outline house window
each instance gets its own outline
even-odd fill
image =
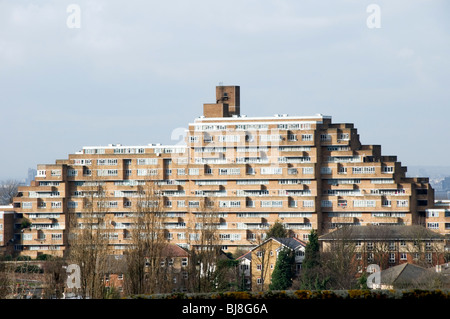
[[[389,256],[389,263],[395,263],[395,253],[390,253]]]
[[[389,250],[395,250],[395,242],[391,242],[393,241],[389,242]]]
[[[407,254],[405,253],[401,253],[400,256],[400,260],[407,260]]]

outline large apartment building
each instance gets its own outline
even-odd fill
[[[434,207],[434,192],[426,178],[407,178],[405,169],[395,156],[383,156],[380,145],[363,145],[353,124],[345,123],[333,123],[331,117],[319,114],[311,116],[290,116],[283,113],[268,117],[249,117],[241,115],[239,86],[217,86],[216,91],[216,102],[203,105],[203,115],[195,119],[186,130],[185,145],[166,145],[154,144],[135,146],[112,144],[106,146],[88,147],[52,164],[38,165],[36,178],[29,186],[21,187],[13,204],[16,212],[15,231],[15,250],[24,255],[53,254],[62,255],[68,243],[69,216],[81,217],[89,205],[86,199],[93,187],[101,187],[102,204],[97,203],[109,217],[107,225],[111,250],[116,254],[123,253],[129,244],[129,235],[138,206],[142,207],[139,194],[148,187],[156,188],[166,216],[163,225],[166,237],[173,243],[183,246],[195,246],[200,234],[196,231],[204,226],[201,217],[208,213],[217,215],[216,223],[220,244],[226,252],[252,248],[264,237],[263,233],[276,221],[283,223],[293,237],[306,241],[311,230],[316,228],[321,235],[332,231],[341,225],[397,225],[427,224],[427,210]],[[450,232],[445,221],[439,231]],[[442,212],[447,218],[447,208]]]

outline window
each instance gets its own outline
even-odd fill
[[[183,200],[178,200],[177,203],[177,207],[185,207],[185,201]]]
[[[137,165],[155,165],[157,164],[158,160],[157,158],[140,158],[138,159],[137,160]]]
[[[303,207],[309,208],[314,207],[314,200],[307,200],[303,201]]]
[[[97,175],[100,176],[117,176],[118,174],[118,170],[116,169],[98,169],[97,171]]]
[[[391,207],[391,200],[382,200],[382,206],[385,207]]]
[[[439,211],[433,210],[427,210],[426,214],[428,218],[429,217],[439,217]]]
[[[199,175],[199,168],[189,168],[189,175]]]
[[[389,248],[389,250],[395,250],[396,248],[395,242],[391,241],[390,241],[388,246]]]
[[[431,223],[427,223],[427,228],[432,229],[437,229],[435,230],[439,229],[439,223],[435,222]]]
[[[240,201],[219,201],[219,207],[226,207],[224,208],[231,207],[240,207]]]
[[[189,136],[189,139],[191,143],[198,143],[199,141],[199,136]]]
[[[240,173],[240,168],[219,168],[219,175],[239,175]]]
[[[352,170],[353,174],[371,174],[375,173],[375,167],[371,166],[356,166],[358,167],[353,167]]]
[[[97,165],[116,165],[118,164],[118,160],[116,159],[98,159],[97,161]]]
[[[313,135],[311,134],[302,134],[302,141],[313,141]]]
[[[389,263],[395,263],[395,253],[390,253],[389,256]]]
[[[219,142],[240,142],[240,135],[218,135],[217,137]]]
[[[54,233],[56,234],[52,234],[51,237],[52,240],[61,240],[62,238],[62,234],[60,233]]]
[[[188,205],[189,205],[190,208],[199,208],[200,204],[199,205],[199,201],[189,201]]]
[[[297,141],[297,138],[295,134],[288,134],[287,137],[288,141]]]
[[[78,170],[74,169],[68,169],[67,171],[67,175],[70,176],[77,176],[78,174]]]
[[[392,166],[383,166],[382,169],[382,173],[393,173],[394,171],[394,167]]]
[[[62,206],[62,202],[51,202],[51,208],[61,208]]]
[[[321,207],[332,207],[332,201],[330,200],[322,200],[321,203]]]
[[[354,200],[353,202],[353,206],[356,207],[375,207],[376,205],[376,201],[374,200]]]
[[[400,256],[400,260],[407,260],[407,254],[405,253],[401,253]]]
[[[407,207],[409,206],[408,201],[409,200],[397,200],[397,207]]]
[[[267,175],[282,174],[282,168],[280,167],[262,167],[261,170],[261,174],[263,175]]]
[[[51,176],[57,176],[55,177],[60,176],[61,176],[61,170],[51,170]]]
[[[77,208],[78,206],[78,202],[70,201],[67,203],[67,207],[70,208]]]
[[[22,208],[27,209],[31,209],[32,207],[32,202],[22,202]]]

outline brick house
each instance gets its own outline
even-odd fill
[[[376,226],[371,225],[369,226],[361,226],[343,227],[331,233],[326,234],[319,237],[319,242],[321,245],[321,250],[325,252],[329,251],[341,244],[352,245],[355,260],[359,265],[360,270],[366,269],[369,264],[378,264],[381,270],[404,263],[412,263],[429,267],[434,265],[443,263],[445,254],[445,236],[422,226],[416,225],[398,225],[394,226],[390,225]]]
[[[306,243],[296,238],[277,238],[271,237],[255,247],[245,254],[236,259],[240,261],[240,272],[246,283],[246,287],[250,290],[255,291],[263,291],[267,290],[270,284],[273,271],[274,271],[279,252],[285,248],[294,251],[295,255],[295,265],[296,273],[299,273],[305,254]]]

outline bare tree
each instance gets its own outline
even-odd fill
[[[43,285],[44,290],[43,293],[43,297],[46,299],[54,298],[59,299],[64,291],[65,286],[65,282],[67,275],[64,266],[66,265],[63,259],[59,258],[55,258],[46,261],[43,265],[44,274]]]
[[[83,210],[81,214],[69,213],[69,240],[68,259],[70,263],[75,263],[80,267],[81,275],[81,287],[79,292],[83,298],[91,298],[96,299],[103,298],[104,294],[104,276],[106,272],[106,268],[111,222],[107,215],[109,207],[109,202],[106,197],[102,182],[94,181],[90,181],[87,188],[83,192]]]
[[[138,185],[138,200],[133,215],[134,220],[129,234],[131,241],[126,253],[127,257],[126,291],[131,294],[155,293],[166,292],[169,281],[167,277],[167,268],[161,267],[163,259],[163,253],[168,244],[164,224],[166,217],[166,213],[164,207],[164,199],[154,181],[147,180],[144,187]]]
[[[196,214],[191,213],[190,216],[195,219],[188,224],[192,226],[188,230],[188,240],[190,248],[190,265],[189,278],[190,290],[197,292],[207,292],[215,290],[215,273],[218,257],[221,251],[220,240],[218,232],[218,226],[220,223],[220,218],[214,206],[214,203],[206,196],[203,202],[202,201]]]
[[[356,244],[352,237],[352,226],[343,226],[340,231],[329,234],[334,237],[328,250],[321,253],[320,257],[322,265],[329,278],[329,285],[331,285],[333,289],[351,289],[355,288],[356,282],[356,277],[358,273],[358,264],[356,258]]]
[[[16,197],[18,193],[18,188],[20,184],[20,182],[16,180],[12,179],[8,179],[8,180],[0,182],[0,204],[3,205],[7,205],[12,203],[14,197]]]
[[[13,264],[9,262],[0,261],[0,299],[5,299],[7,298],[13,293],[15,280],[14,279],[14,273]]]
[[[421,226],[414,226],[410,228],[409,236],[410,234],[409,240],[405,245],[408,252],[412,257],[412,261],[413,263],[423,267],[428,267],[431,265],[435,265],[444,260],[445,253],[444,246],[444,238],[438,239],[442,236],[427,229]]]

